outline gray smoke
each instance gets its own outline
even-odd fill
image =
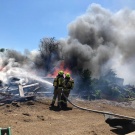
[[[68,26],[69,30],[69,36],[67,39],[63,39],[61,40],[61,44],[63,56],[65,60],[69,65],[70,67],[74,66],[75,67],[86,69],[87,68],[91,70],[92,72],[93,77],[98,77],[105,72],[110,69],[114,69],[118,75],[119,77],[123,77],[125,79],[125,83],[132,83],[132,85],[135,81],[134,73],[135,61],[134,62],[135,54],[135,11],[133,10],[127,9],[123,9],[115,13],[112,12],[107,9],[104,8],[97,4],[92,4],[88,9],[84,15],[78,17],[75,21],[71,22]]]
[[[115,70],[118,77],[124,78],[126,83],[134,84],[135,80],[134,74],[135,60],[134,62],[135,54],[135,11],[128,9],[122,9],[114,13],[104,8],[97,4],[92,4],[88,9],[84,15],[77,17],[75,21],[71,22],[68,26],[69,32],[69,37],[60,40],[60,44],[58,52],[49,53],[46,59],[41,59],[41,52],[36,50],[31,52],[26,50],[24,55],[18,52],[13,50],[9,50],[5,52],[0,52],[0,80],[2,80],[6,83],[9,79],[5,79],[12,75],[28,76],[34,76],[31,74],[36,74],[44,76],[53,69],[56,65],[60,65],[58,59],[54,58],[56,53],[61,54],[59,60],[64,60],[66,66],[68,67],[74,72],[81,68],[86,69],[90,69],[92,72],[92,76],[96,78],[105,73],[110,69]],[[46,66],[51,64],[51,66]]]

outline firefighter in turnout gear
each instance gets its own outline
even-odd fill
[[[69,73],[66,73],[64,81],[63,81],[63,93],[62,93],[61,100],[62,102],[61,103],[62,108],[67,108],[67,100],[66,100],[65,96],[68,98],[69,96],[71,89],[73,89],[74,86],[74,80],[70,78],[70,74]],[[65,96],[64,95],[65,95]]]
[[[54,107],[55,102],[57,97],[58,97],[58,103],[57,103],[59,110],[61,107],[61,93],[63,88],[62,84],[64,80],[64,75],[63,77],[64,73],[63,71],[59,71],[58,75],[57,76],[54,80],[53,84],[54,88],[54,94],[53,99],[51,105],[51,107]]]

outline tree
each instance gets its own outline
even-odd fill
[[[52,69],[53,64],[55,61],[60,59],[59,53],[59,49],[58,45],[59,47],[59,42],[57,40],[56,41],[54,37],[50,37],[52,38],[43,38],[40,42],[39,48],[40,54],[41,60],[42,58],[43,64],[42,62],[44,69],[45,67],[46,72],[50,71],[51,67]]]
[[[6,50],[4,48],[0,48],[0,52],[4,52]]]
[[[91,99],[92,95],[91,80],[92,82],[91,77],[91,71],[89,69],[85,69],[85,70],[80,69],[79,74],[80,72],[80,77],[78,83],[78,89],[79,91],[78,92],[85,98],[86,98]],[[84,96],[85,94],[85,97]]]
[[[116,76],[116,74],[114,70],[110,69],[106,74],[104,77],[107,81],[114,82],[115,82]]]
[[[58,51],[58,47],[59,43],[60,42],[56,41],[54,37],[50,37],[52,38],[43,38],[40,42],[39,48],[41,53],[41,55],[44,59],[45,58],[49,55],[52,55],[50,54],[54,53]]]
[[[98,79],[93,79],[92,82],[92,88],[96,96],[98,97],[98,96],[102,98],[114,100],[116,99],[120,99],[119,98],[121,95],[121,91],[123,90],[121,86],[119,86],[117,82],[118,78],[116,76],[115,70],[114,72],[111,68],[104,76],[102,76]]]

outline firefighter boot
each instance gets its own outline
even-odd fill
[[[54,107],[55,102],[53,100],[52,103],[49,105],[52,107]]]
[[[58,103],[57,107],[59,108],[57,109],[61,109],[61,103]]]

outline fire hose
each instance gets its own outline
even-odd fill
[[[125,118],[131,120],[135,120],[135,118],[133,117],[131,117],[123,115],[111,113],[112,112],[101,111],[90,109],[81,107],[77,105],[76,105],[73,103],[67,98],[63,92],[62,93],[63,95],[70,104],[79,109],[87,111],[101,114],[106,115],[111,115],[117,117]]]

